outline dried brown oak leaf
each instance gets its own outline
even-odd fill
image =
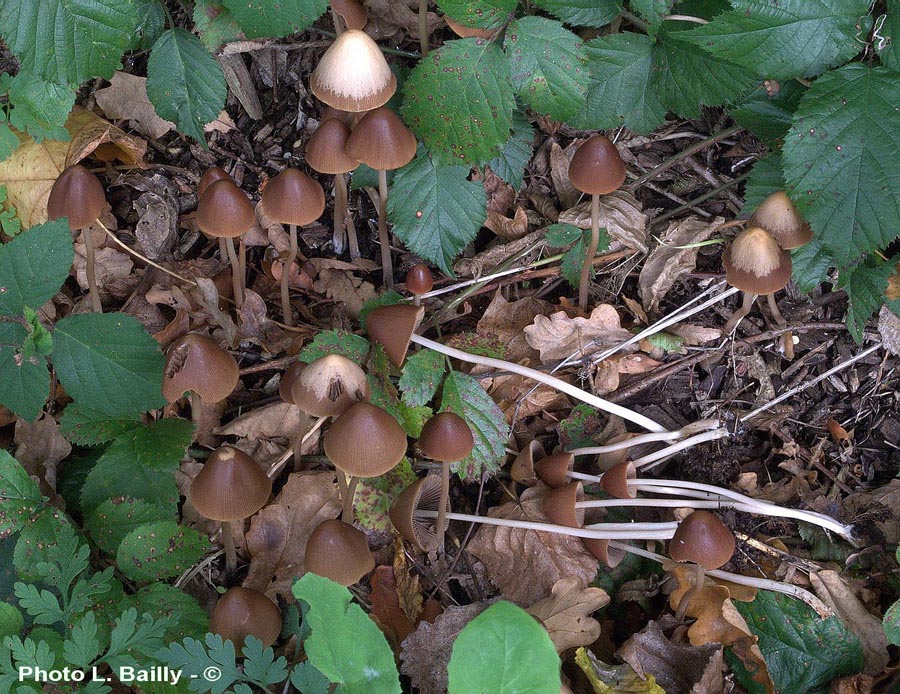
[[[305,573],[304,558],[307,540],[314,529],[325,520],[336,518],[340,510],[339,495],[333,472],[293,473],[275,500],[254,516],[246,536],[247,548],[251,558],[248,573],[243,585],[263,592],[271,598],[280,595],[292,603],[291,587],[294,581]]]
[[[281,402],[276,402],[271,404],[255,409],[232,420],[226,425],[216,429],[215,433],[224,436],[234,436],[253,440],[263,438],[269,438],[292,439],[303,431],[307,425],[306,417],[301,414],[299,408],[290,404]]]
[[[395,652],[399,652],[400,643],[415,630],[418,623],[423,620],[432,624],[441,613],[440,603],[433,599],[423,600],[418,576],[410,572],[405,557],[402,542],[398,541],[393,567],[383,565],[377,567],[371,579],[372,590],[370,600],[372,607],[370,615],[374,618],[385,633]]]
[[[526,297],[512,302],[507,300],[498,289],[488,306],[477,323],[476,332],[480,335],[488,335],[500,341],[504,346],[506,359],[520,364],[523,360],[538,364],[539,353],[530,346],[523,331],[534,321],[536,316],[549,316],[553,311],[552,305],[548,302],[532,297]]]
[[[600,226],[607,229],[612,239],[617,240],[625,246],[646,253],[646,227],[647,217],[641,210],[641,203],[628,192],[620,190],[600,197]],[[558,222],[571,224],[583,229],[591,229],[591,202],[589,199],[561,213]]]
[[[128,120],[130,127],[153,139],[157,139],[177,126],[173,123],[160,117],[147,96],[146,85],[147,78],[134,76],[117,70],[110,81],[110,87],[98,90],[95,95],[97,103],[109,119]]]
[[[345,308],[347,316],[355,319],[359,314],[364,304],[368,301],[375,298],[376,292],[373,284],[354,276],[350,272],[330,269],[322,269],[313,285],[315,291],[326,296],[331,299],[341,303]]]
[[[537,315],[532,324],[524,328],[526,339],[529,345],[540,352],[541,361],[545,364],[567,358],[573,354],[588,355],[621,343],[631,338],[631,333],[621,327],[619,315],[613,306],[606,304],[599,304],[587,319],[582,317],[571,318],[564,312],[558,312],[549,316]]]
[[[36,421],[28,422],[21,418],[15,420],[14,441],[16,445],[15,457],[29,473],[44,481],[55,493],[57,480],[57,465],[71,453],[72,447],[62,434],[58,422],[50,415],[43,413]]]
[[[589,645],[599,638],[601,629],[600,623],[588,615],[609,603],[610,599],[604,590],[594,587],[586,587],[580,578],[572,576],[561,579],[552,587],[552,595],[534,604],[526,610],[542,622],[555,646],[559,654],[569,648]]]
[[[486,220],[483,224],[499,237],[505,240],[515,240],[524,237],[528,232],[528,219],[525,210],[521,207],[516,207],[514,217],[510,218],[499,212],[492,210],[488,210]]]
[[[531,605],[551,595],[553,587],[561,578],[578,577],[588,586],[597,574],[598,562],[594,556],[585,550],[580,539],[572,536],[525,529],[484,525],[477,532],[469,545],[469,551],[484,563],[489,578],[499,589],[504,598],[521,605]],[[548,522],[541,509],[543,497],[548,489],[544,484],[539,484],[524,491],[518,502],[511,502],[492,509],[487,513],[491,517]]]

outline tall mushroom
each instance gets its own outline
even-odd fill
[[[103,311],[96,280],[95,249],[91,235],[90,227],[98,218],[106,202],[103,188],[97,176],[80,164],[76,164],[65,169],[54,182],[49,195],[47,206],[48,219],[66,217],[71,231],[81,230],[86,253],[86,271],[89,290],[93,311],[99,313]]]
[[[603,135],[595,135],[587,140],[578,147],[569,165],[568,173],[572,185],[580,191],[591,194],[591,239],[587,247],[581,271],[579,286],[579,307],[583,312],[587,309],[588,290],[591,274],[593,259],[599,243],[599,196],[611,193],[619,188],[625,180],[626,170],[625,165],[615,145]]]
[[[393,283],[393,271],[390,250],[390,241],[387,226],[387,200],[388,196],[387,171],[400,168],[408,163],[415,157],[417,145],[416,137],[403,123],[397,114],[387,107],[381,107],[368,112],[355,126],[347,142],[347,153],[355,159],[378,171],[379,189],[378,228],[385,287],[391,287]]]
[[[441,495],[438,508],[437,530],[442,536],[446,529],[446,510],[449,498],[450,464],[461,460],[470,454],[474,447],[474,439],[470,428],[463,418],[452,412],[446,411],[433,415],[423,426],[418,441],[418,446],[424,457],[441,462]]]
[[[289,226],[290,240],[290,249],[282,267],[281,284],[281,298],[283,319],[286,325],[293,327],[294,323],[290,304],[289,283],[290,269],[298,254],[297,227],[312,223],[324,213],[325,201],[324,192],[321,185],[310,177],[294,168],[287,168],[269,181],[262,192],[261,205],[266,215],[274,221]]]
[[[310,78],[310,87],[313,94],[322,102],[337,109],[352,112],[369,111],[385,104],[396,91],[397,81],[377,44],[365,32],[355,29],[349,29],[339,35],[323,55]]]

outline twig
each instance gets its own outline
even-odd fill
[[[682,160],[704,149],[709,146],[742,130],[741,126],[733,126],[688,147],[653,169],[638,178],[630,184],[634,188],[666,171]]]
[[[748,178],[751,173],[747,172],[701,195],[685,204],[668,211],[651,221],[651,224],[656,224],[667,220],[675,216],[686,209],[690,209],[723,191],[724,190],[734,186]]]

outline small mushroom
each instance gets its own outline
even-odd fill
[[[441,496],[441,479],[436,475],[427,475],[406,488],[393,502],[389,511],[391,522],[402,536],[424,552],[433,551],[439,547],[444,533],[439,532],[436,517],[423,517],[421,512],[434,512],[439,515]],[[449,498],[445,503],[444,512],[445,516],[450,513]]]
[[[422,295],[426,294],[431,291],[434,285],[434,278],[429,268],[423,264],[418,264],[411,267],[406,274],[405,282],[407,290],[413,294],[414,306],[420,306]]]
[[[310,77],[310,87],[313,94],[322,102],[337,109],[356,113],[373,110],[386,103],[396,91],[397,81],[377,44],[365,32],[355,29],[349,29],[340,34],[324,54]]]
[[[282,624],[282,617],[279,609],[268,597],[256,590],[237,586],[230,588],[221,596],[210,614],[209,632],[220,635],[225,640],[231,641],[234,645],[236,654],[240,655],[247,636],[253,636],[261,641],[264,647],[271,647],[280,635]]]
[[[759,227],[769,232],[783,249],[792,250],[803,246],[812,239],[813,233],[810,226],[800,215],[793,203],[784,191],[776,191],[767,197],[759,206],[750,217],[748,221],[748,227]]]
[[[374,557],[369,549],[366,535],[348,523],[332,518],[323,522],[314,529],[307,542],[304,561],[306,570],[330,579],[344,586],[351,586],[375,568]]]
[[[695,567],[695,579],[693,587],[684,594],[679,603],[675,619],[681,621],[691,600],[702,588],[706,571],[718,569],[730,560],[735,550],[735,539],[733,534],[716,515],[708,511],[694,510],[681,521],[669,544],[669,555],[674,561],[693,563]]]
[[[529,442],[516,456],[510,468],[510,475],[514,481],[529,487],[533,486],[537,483],[538,479],[534,468],[535,464],[539,462],[546,457],[546,452],[542,444],[535,439]]]
[[[566,485],[571,481],[570,478],[574,465],[574,456],[571,452],[563,451],[548,455],[539,461],[534,466],[534,471],[538,478],[545,484],[553,488],[560,487]]]
[[[333,15],[340,18],[340,22],[335,18],[336,31],[339,34],[348,29],[362,30],[368,22],[368,13],[361,3],[356,0],[331,0],[330,4]]]

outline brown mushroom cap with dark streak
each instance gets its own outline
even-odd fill
[[[769,232],[783,249],[789,250],[801,247],[812,239],[813,233],[810,226],[800,215],[793,203],[784,191],[776,191],[767,197],[759,206],[750,217],[748,221],[748,227],[760,227]]]
[[[326,456],[338,470],[355,477],[377,477],[389,471],[400,462],[406,453],[407,445],[406,434],[394,418],[388,412],[368,402],[357,402],[350,407],[332,423],[323,438],[323,445]]]
[[[419,511],[438,511],[440,506],[441,490],[441,478],[437,475],[428,475],[408,487],[395,499],[390,508],[389,515],[394,526],[403,537],[423,551],[434,551],[440,544],[443,537],[436,530],[437,518],[421,518],[416,515]],[[449,498],[445,507],[448,513],[450,512]]]
[[[604,135],[595,135],[580,145],[573,156],[568,171],[570,181],[575,188],[585,193],[604,195],[615,191],[624,183],[626,175],[626,167],[615,145]]]
[[[255,225],[255,213],[247,195],[230,179],[221,179],[211,183],[199,199],[196,215],[196,222],[201,231],[208,236],[218,238],[233,238],[241,236]]]
[[[76,230],[88,227],[96,221],[106,203],[105,194],[102,185],[97,176],[79,163],[67,168],[61,173],[52,186],[47,203],[48,218],[52,220],[67,216],[70,229]]]
[[[200,471],[192,481],[188,495],[190,500],[201,515],[207,519],[225,522],[231,522],[247,518],[255,513],[266,504],[271,493],[272,482],[254,459],[241,451],[230,446],[223,446],[212,452]]]
[[[351,406],[357,402],[368,399],[370,394],[368,382],[365,372],[356,364],[344,356],[332,354],[321,357],[306,365],[293,385],[291,393],[292,402],[306,413],[316,417],[332,417],[341,415]]]
[[[366,535],[351,525],[340,520],[332,519],[323,522],[314,529],[307,542],[304,561],[306,570],[334,581],[344,586],[349,586],[354,584],[375,568],[374,557],[369,549]]]
[[[672,559],[679,562],[691,562],[699,564],[707,570],[714,570],[726,564],[735,552],[735,539],[733,534],[715,514],[704,510],[695,510],[682,520],[669,543],[669,554]]]
[[[453,412],[447,411],[433,415],[423,426],[418,441],[418,447],[426,458],[443,462],[453,462],[462,460],[469,455],[474,447],[474,439],[470,428],[464,419]]]
[[[349,29],[339,35],[323,55],[310,78],[310,87],[313,94],[322,102],[337,109],[352,112],[368,111],[384,105],[396,91],[397,81],[377,43],[362,30]]]
[[[207,405],[223,401],[233,392],[239,381],[239,369],[234,357],[211,340],[201,335],[190,333],[176,340],[168,349],[162,383],[162,394],[170,404],[181,398],[185,392],[196,392]]]
[[[560,487],[568,484],[570,480],[566,473],[573,469],[574,461],[574,454],[564,451],[551,454],[534,464],[534,470],[538,478],[547,485],[554,488]]]
[[[229,174],[222,168],[218,166],[214,166],[207,169],[202,175],[197,188],[197,195],[199,199],[210,185],[217,180],[233,180]]]
[[[410,268],[406,275],[405,280],[406,287],[409,292],[416,295],[422,295],[431,291],[434,285],[434,279],[431,271],[425,264],[416,264]]]
[[[325,197],[323,188],[319,183],[299,170],[292,168],[286,168],[276,176],[269,180],[262,192],[261,205],[267,217],[278,223],[302,226],[312,223],[323,214],[325,206]]]
[[[387,107],[381,107],[368,112],[355,126],[347,142],[347,154],[375,170],[394,170],[404,166],[415,157],[417,146],[415,135],[405,126],[397,114]]]
[[[305,150],[306,161],[313,170],[323,174],[341,174],[349,172],[359,167],[359,162],[351,157],[346,153],[346,144],[352,130],[342,121],[336,118],[330,118],[322,121],[307,143]]]
[[[776,292],[784,288],[791,279],[792,265],[790,254],[779,246],[773,236],[760,227],[750,227],[739,234],[723,254],[722,261],[726,271],[726,281],[732,286],[749,293],[760,295],[764,295]]]
[[[230,588],[221,596],[210,615],[209,632],[220,635],[223,639],[232,641],[239,655],[246,637],[253,636],[259,639],[266,648],[272,646],[279,637],[282,626],[282,617],[279,609],[269,598],[259,591],[238,586]]]
[[[369,312],[366,318],[366,325],[369,336],[373,341],[382,345],[390,361],[396,366],[401,367],[406,356],[412,336],[424,317],[424,307],[405,304],[379,307]]]
[[[628,481],[636,479],[637,475],[636,468],[632,462],[627,461],[613,466],[603,473],[600,483],[602,488],[612,497],[622,499],[629,499],[637,496],[635,487],[629,486]]]

